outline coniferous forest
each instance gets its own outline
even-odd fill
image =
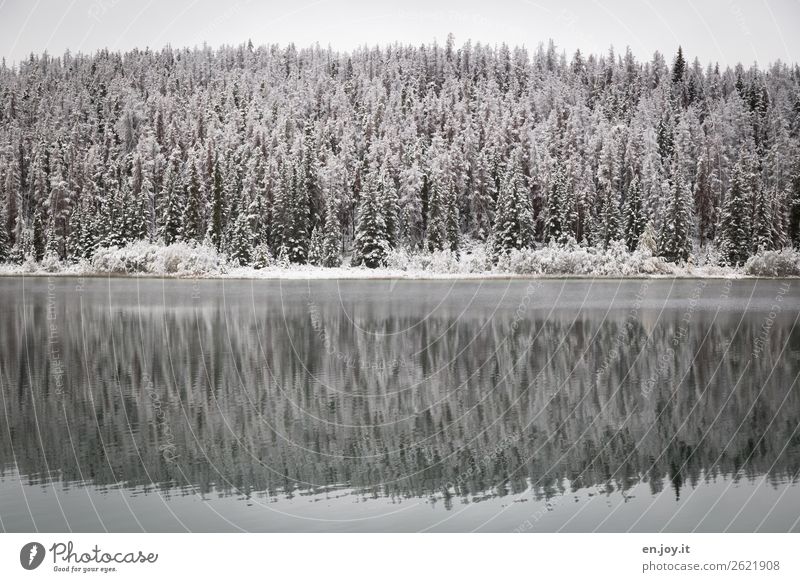
[[[484,243],[495,256],[553,241],[605,248],[619,240],[632,252],[644,239],[667,261],[684,262],[711,245],[724,265],[740,265],[756,251],[800,246],[800,66],[775,63],[765,68],[700,63],[680,51],[639,61],[629,52],[598,55],[566,54],[550,43],[533,50],[468,42],[458,48],[451,35],[444,45],[395,45],[338,52],[329,49],[243,45],[236,47],[150,50],[33,56],[17,65],[0,67],[0,262],[40,261],[50,255],[65,263],[91,258],[98,249],[144,240],[164,244],[193,241],[215,247],[235,264],[259,266],[277,258],[297,264],[381,266],[392,248],[458,251],[467,244]]]

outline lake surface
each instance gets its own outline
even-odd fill
[[[43,278],[0,278],[0,530],[13,531],[800,531],[800,280],[695,280],[273,281]]]

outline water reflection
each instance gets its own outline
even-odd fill
[[[751,480],[765,476],[773,486],[794,485],[800,472],[799,395],[795,380],[800,369],[800,332],[795,325],[800,301],[795,289],[781,281],[477,282],[284,282],[32,279],[0,279],[0,373],[4,410],[0,465],[7,477],[19,474],[26,485],[57,482],[63,487],[118,486],[134,489],[156,484],[161,490],[290,500],[298,496],[343,494],[371,500],[421,498],[442,509],[492,498],[548,500],[589,490],[628,492],[646,487],[651,496],[681,496],[710,482]]]

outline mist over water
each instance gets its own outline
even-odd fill
[[[795,282],[776,280],[229,281],[54,278],[0,278],[0,435],[0,522],[5,531],[55,531],[340,530],[657,531],[787,531],[800,529],[800,394],[796,383],[800,367],[800,299]]]

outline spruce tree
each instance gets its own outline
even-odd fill
[[[309,196],[307,188],[308,184],[300,167],[294,166],[291,173],[290,189],[286,203],[285,226],[284,224],[282,245],[286,250],[287,256],[290,262],[300,264],[306,263],[308,254],[310,219]]]
[[[752,244],[751,250],[754,254],[760,250],[773,250],[773,224],[772,207],[763,188],[759,187],[755,194],[754,209],[753,211],[751,236]]]
[[[644,231],[647,222],[642,203],[642,194],[641,185],[638,176],[635,174],[629,186],[624,206],[624,219],[625,223],[624,228],[625,240],[628,250],[632,252],[636,250],[641,236]]]
[[[547,200],[545,226],[545,236],[548,241],[562,242],[564,230],[561,223],[562,213],[563,177],[558,171],[551,187]]]
[[[218,250],[221,249],[223,230],[224,210],[224,190],[220,165],[219,160],[215,158],[213,165],[213,180],[211,188],[212,197],[211,204],[211,220],[209,236],[211,244]]]
[[[692,247],[692,226],[691,199],[688,187],[684,184],[681,172],[676,172],[674,181],[671,187],[671,194],[662,223],[658,241],[658,253],[668,261],[677,262],[688,260]]]
[[[202,240],[204,236],[203,211],[203,206],[201,186],[199,175],[196,164],[196,160],[190,158],[187,162],[185,184],[185,199],[186,205],[184,213],[184,222],[183,235],[185,240],[194,241]]]
[[[751,194],[750,189],[750,179],[744,168],[741,156],[734,168],[729,188],[725,196],[721,213],[719,226],[717,230],[719,238],[719,247],[727,262],[732,265],[741,265],[746,261],[750,254],[751,245],[749,212]]]
[[[168,245],[182,239],[183,229],[185,225],[184,218],[185,206],[183,181],[181,177],[181,164],[180,151],[176,146],[171,154],[164,177],[164,182],[160,198],[161,203],[160,216],[160,225],[159,234],[164,243]]]
[[[606,249],[611,241],[619,239],[622,222],[620,202],[620,183],[616,158],[617,152],[617,143],[612,134],[604,140],[597,171],[597,198],[594,243]]]
[[[7,213],[5,201],[0,200],[0,263],[8,261],[11,253],[10,237],[7,228]]]
[[[319,225],[313,228],[309,244],[308,255],[308,264],[318,266],[322,266],[323,262],[323,240],[322,229]]]
[[[325,212],[324,222],[322,235],[321,258],[321,265],[327,267],[338,267],[341,263],[341,258],[340,251],[342,234],[336,201],[333,195],[329,193],[326,197]]]
[[[514,151],[502,176],[495,213],[493,251],[495,257],[508,252],[513,249],[522,249],[531,247],[534,239],[533,220],[530,198],[527,191],[520,161],[521,155],[519,151]]]
[[[389,248],[388,233],[381,209],[378,189],[373,181],[363,193],[359,208],[355,242],[355,260],[357,264],[361,263],[370,268],[376,268],[384,264]]]

